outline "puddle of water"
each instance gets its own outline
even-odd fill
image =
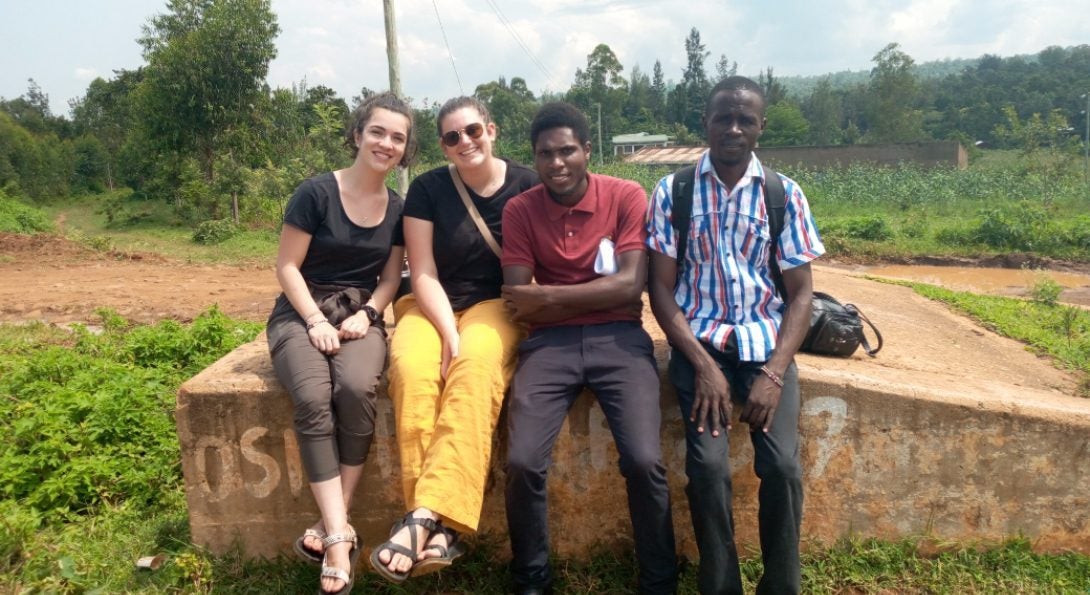
[[[1066,302],[1090,306],[1090,275],[1085,274],[1021,269],[1010,269],[920,265],[885,265],[876,267],[863,269],[867,275],[927,283],[956,290],[987,294],[1019,296],[1027,295],[1033,286],[1045,278],[1050,278],[1065,289],[1059,300]]]

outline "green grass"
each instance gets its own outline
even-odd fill
[[[173,396],[180,381],[255,333],[259,325],[230,322],[213,309],[189,326],[166,322],[151,326],[133,326],[111,312],[102,312],[102,332],[70,331],[42,324],[0,325],[0,474],[10,474],[30,464],[45,482],[2,482],[0,497],[0,592],[61,593],[295,593],[315,590],[317,570],[290,557],[272,561],[244,561],[239,555],[213,556],[191,544],[172,418]],[[854,538],[827,545],[811,544],[802,562],[806,593],[1090,593],[1090,557],[1081,554],[1034,554],[1031,543],[1022,537],[996,544],[950,544],[922,537],[891,542]],[[500,537],[484,536],[454,568],[395,587],[368,573],[359,575],[356,593],[506,593],[509,579],[505,566],[494,561],[505,556],[507,545]],[[633,556],[602,553],[587,560],[555,560],[558,593],[633,593],[636,570]],[[1041,305],[998,297],[996,329],[1005,332],[1011,321],[1037,309],[1047,314],[1049,292],[1043,291]],[[116,470],[98,456],[117,456],[140,444],[149,444],[138,463]],[[749,593],[762,572],[758,554],[749,550],[741,570]],[[156,572],[134,568],[138,557],[165,553],[168,562]],[[681,578],[680,593],[697,593],[695,567],[690,563]],[[119,415],[150,415],[139,427],[115,423]],[[938,299],[975,301],[956,292],[938,292]],[[41,492],[41,486],[50,482],[69,491]],[[159,480],[130,482],[151,470]],[[103,479],[102,472],[118,473],[111,479]]]
[[[275,259],[279,237],[277,229],[249,229],[244,227],[239,233],[218,244],[208,245],[193,241],[194,229],[175,218],[170,205],[157,201],[145,201],[132,197],[131,191],[126,190],[100,195],[85,195],[69,201],[47,205],[45,211],[53,221],[63,221],[63,235],[97,250],[161,255],[174,259],[198,263],[232,264],[247,266],[269,266]],[[110,207],[119,214],[111,223],[105,211]]]
[[[945,303],[966,314],[996,333],[1024,342],[1035,352],[1052,358],[1057,367],[1074,372],[1080,376],[1079,395],[1090,398],[1090,310],[1057,303],[1058,292],[1046,282],[1039,282],[1032,292],[1038,298],[1029,300],[1007,297],[980,295],[967,292],[950,290],[927,284],[874,278],[875,281],[908,286],[924,297]]]

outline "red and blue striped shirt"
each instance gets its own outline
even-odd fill
[[[679,264],[679,276],[674,295],[696,338],[723,351],[732,333],[736,334],[740,361],[766,361],[774,348],[786,305],[776,292],[768,263],[771,238],[763,189],[764,169],[754,154],[746,171],[734,188],[727,188],[715,171],[706,151],[698,161],[693,188],[693,205],[684,263]],[[785,271],[807,263],[824,254],[825,250],[802,190],[793,180],[781,175],[786,194],[783,230],[777,244],[778,265]],[[658,181],[649,203],[647,216],[648,248],[673,258],[677,255],[676,231],[672,224],[672,193],[673,173]]]

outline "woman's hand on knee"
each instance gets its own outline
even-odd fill
[[[326,321],[309,327],[307,331],[311,344],[322,353],[328,355],[333,355],[339,350],[340,342],[338,335],[338,331],[330,322]]]

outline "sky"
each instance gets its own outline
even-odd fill
[[[419,106],[474,92],[476,85],[503,78],[522,77],[534,93],[566,91],[596,45],[608,43],[629,76],[635,67],[650,75],[656,60],[661,62],[666,80],[679,81],[686,64],[685,39],[695,25],[709,54],[704,66],[711,75],[721,55],[738,64],[738,73],[753,77],[769,66],[779,77],[871,69],[873,56],[893,41],[917,62],[996,55],[1034,54],[1047,47],[1090,44],[1090,5],[1084,0],[774,0],[739,2],[732,0],[394,0],[403,92]],[[68,114],[68,101],[82,95],[94,77],[112,78],[114,69],[135,69],[144,63],[137,40],[149,18],[166,10],[167,0],[0,0],[0,97],[11,99],[24,94],[32,77],[48,96],[54,114]],[[364,87],[377,90],[389,88],[382,0],[271,0],[281,31],[275,42],[279,53],[270,66],[268,81],[274,87],[326,85],[348,101]]]

